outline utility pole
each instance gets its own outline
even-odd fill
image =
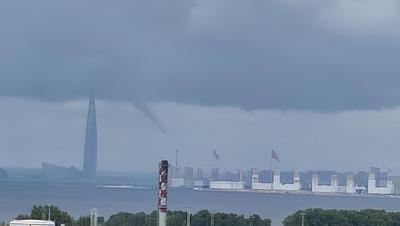
[[[175,158],[176,162],[175,160],[176,165],[175,163],[177,169],[178,167],[178,150],[175,150],[175,154],[176,160]]]
[[[215,221],[214,216],[214,210],[211,210],[211,226],[215,226],[215,222],[213,221]]]
[[[48,221],[51,221],[51,206],[49,203],[48,208]]]
[[[187,221],[187,226],[190,226],[191,224],[190,220],[191,222],[190,213],[190,209],[191,208],[187,207],[187,216],[186,223]]]
[[[94,208],[90,210],[90,226],[97,226],[98,224],[98,213],[96,208]]]
[[[303,212],[300,213],[301,217],[301,225],[304,226],[304,221],[305,213]]]

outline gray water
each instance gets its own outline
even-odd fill
[[[20,214],[29,213],[33,204],[52,204],[58,206],[76,217],[87,214],[90,208],[99,208],[99,214],[107,217],[112,214],[121,211],[135,212],[142,211],[149,212],[156,209],[157,192],[155,188],[137,189],[120,189],[98,188],[94,185],[82,184],[60,184],[12,182],[2,182],[0,186],[0,220],[9,220]],[[400,211],[400,199],[392,198],[350,197],[339,197],[281,194],[252,193],[240,192],[224,192],[198,191],[182,189],[171,189],[169,195],[169,209],[174,210],[185,210],[188,206],[194,211],[205,209],[249,215],[254,213],[273,220],[273,225],[279,226],[285,217],[300,209],[311,208],[329,208],[362,209],[368,208],[383,209],[390,211]]]

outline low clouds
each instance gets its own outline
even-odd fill
[[[321,14],[321,20],[328,31],[336,32],[342,35],[353,35],[361,39],[366,36],[380,36],[399,37],[400,15],[400,5],[398,1],[394,0],[377,1],[371,0],[355,0],[351,1],[345,0],[338,0],[330,7],[326,7]]]
[[[300,3],[288,0],[257,1],[213,1],[209,0],[189,1],[120,1],[116,2],[98,1],[78,1],[58,2],[42,0],[32,1],[0,1],[0,95],[35,98],[48,101],[63,101],[84,98],[94,91],[99,99],[133,102],[140,107],[149,102],[172,102],[208,106],[235,106],[250,110],[262,109],[332,111],[359,109],[378,109],[398,106],[400,102],[400,83],[398,58],[400,53],[398,28],[400,24],[399,4],[394,0],[379,2],[368,0],[304,1]]]

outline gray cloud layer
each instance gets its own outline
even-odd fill
[[[398,60],[400,56],[400,10],[398,1],[352,0],[319,1],[315,0],[293,1],[288,0],[254,1],[229,0],[167,1],[154,0],[120,1],[49,1],[45,0],[27,1],[2,0],[0,6],[0,95],[30,97],[53,101],[69,100],[84,97],[92,90],[102,99],[132,102],[141,105],[145,103],[167,101],[212,106],[228,105],[242,107],[246,109],[300,109],[322,111],[336,111],[352,109],[376,109],[400,105],[400,81]]]

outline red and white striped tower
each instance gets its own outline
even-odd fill
[[[159,226],[166,226],[167,203],[167,198],[168,178],[168,169],[169,165],[167,160],[162,160],[160,164],[159,165],[159,185],[158,200],[159,220]]]

